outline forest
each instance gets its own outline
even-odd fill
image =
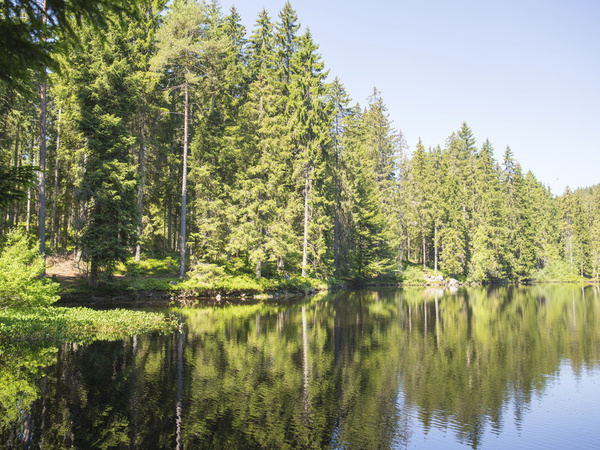
[[[444,142],[407,148],[402,132],[392,124],[381,92],[374,88],[371,96],[359,104],[350,98],[341,80],[329,73],[308,27],[301,31],[300,20],[289,1],[276,15],[263,9],[251,30],[246,30],[235,8],[223,12],[218,3],[189,0],[138,0],[125,7],[116,2],[7,1],[1,13],[0,44],[7,49],[0,62],[0,234],[19,227],[39,239],[42,254],[70,253],[88,264],[90,286],[111,275],[119,261],[179,254],[179,276],[221,266],[261,279],[296,276],[355,281],[400,280],[408,264],[419,264],[428,273],[474,282],[571,280],[598,277],[600,266],[600,186],[553,195],[531,172],[525,173],[508,146],[497,161],[491,142],[476,140],[474,131],[464,122]]]

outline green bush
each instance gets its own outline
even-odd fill
[[[31,245],[23,230],[16,229],[8,232],[4,246],[0,254],[0,307],[19,307],[42,306],[50,305],[58,300],[59,285],[46,278],[39,278],[44,271],[44,259],[38,254],[37,246]]]
[[[578,267],[573,268],[573,273],[571,273],[572,268],[568,263],[562,260],[550,260],[544,268],[534,271],[532,277],[534,281],[543,282],[571,282],[584,281],[583,277],[580,277],[577,271]]]
[[[189,296],[200,295],[210,295],[218,293],[227,294],[238,294],[242,293],[253,294],[259,294],[280,292],[306,294],[319,290],[328,290],[328,281],[311,278],[304,278],[298,275],[292,276],[286,279],[282,277],[256,279],[253,274],[237,273],[233,275],[229,274],[227,268],[215,264],[199,263],[189,272],[186,280],[176,285],[173,290]]]

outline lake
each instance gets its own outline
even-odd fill
[[[56,448],[349,448],[597,448],[600,438],[600,295],[598,286],[562,285],[541,285],[524,287],[461,288],[457,291],[417,288],[350,291],[316,296],[283,304],[257,304],[171,309],[180,319],[180,333],[139,335],[119,342],[98,342],[88,345],[66,344],[59,348],[40,346],[9,346],[0,350],[1,446]]]

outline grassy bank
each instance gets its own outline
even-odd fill
[[[84,277],[57,278],[61,285],[61,296],[63,300],[75,299],[79,300],[87,296],[91,297],[144,296],[147,300],[151,292],[155,299],[186,299],[200,297],[232,296],[239,297],[258,297],[294,295],[306,295],[319,291],[353,287],[392,285],[419,286],[428,285],[443,285],[451,278],[438,269],[438,279],[431,268],[424,269],[421,263],[403,263],[403,274],[385,278],[369,278],[352,280],[305,278],[298,275],[255,278],[254,274],[242,270],[233,263],[218,264],[197,264],[186,276],[183,281],[178,278],[178,259],[176,254],[160,258],[149,258],[136,262],[132,259],[118,265],[113,279],[102,279],[98,289],[89,288]],[[533,273],[530,282],[586,282],[595,281],[571,274],[570,269],[566,264],[555,264]],[[481,284],[470,282],[466,276],[453,276],[462,284]],[[494,280],[495,283],[510,280]]]

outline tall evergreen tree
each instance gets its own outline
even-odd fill
[[[157,53],[153,61],[153,67],[157,70],[166,69],[170,77],[169,84],[170,89],[177,88],[183,90],[183,99],[184,121],[182,168],[181,175],[182,180],[180,234],[180,255],[179,276],[183,278],[185,271],[186,239],[187,184],[189,143],[190,107],[190,91],[193,85],[198,83],[199,79],[194,70],[204,52],[203,38],[206,26],[205,9],[203,5],[194,1],[179,0],[173,3],[162,25],[157,34]]]
[[[472,258],[469,271],[469,278],[478,281],[491,280],[504,278],[507,274],[506,270],[505,253],[506,234],[502,206],[502,195],[499,182],[499,175],[497,164],[493,158],[493,148],[487,139],[482,146],[475,168],[474,180],[475,202],[477,206],[473,213],[472,246]]]
[[[303,239],[302,276],[306,277],[309,253],[309,238],[311,246],[313,265],[321,262],[325,252],[324,237],[328,223],[322,217],[324,205],[327,200],[326,190],[329,180],[330,114],[330,106],[325,99],[326,92],[324,80],[328,73],[323,72],[324,65],[321,61],[311,35],[308,30],[301,38],[292,62],[293,68],[293,76],[290,88],[290,107],[292,114],[290,121],[290,127],[293,148],[296,154],[296,174],[302,177],[304,210],[303,219]]]
[[[110,276],[116,262],[128,257],[135,218],[135,193],[137,188],[134,167],[131,156],[136,140],[128,125],[136,105],[136,97],[131,68],[131,46],[122,27],[113,26],[103,38],[87,27],[83,30],[82,39],[85,43],[85,50],[73,57],[72,64],[76,65],[74,81],[80,113],[79,128],[85,140],[85,168],[81,188],[83,198],[87,203],[86,222],[81,242],[84,258],[90,262],[90,285],[97,286],[99,269],[103,268]]]
[[[340,80],[336,77],[330,86],[328,91],[329,99],[333,109],[333,124],[331,132],[331,138],[333,150],[333,155],[334,199],[334,225],[333,248],[335,275],[339,276],[340,263],[339,256],[340,232],[341,196],[341,185],[342,181],[340,175],[342,170],[341,154],[342,150],[340,141],[343,133],[343,124],[345,119],[350,113],[349,102],[349,98]]]

